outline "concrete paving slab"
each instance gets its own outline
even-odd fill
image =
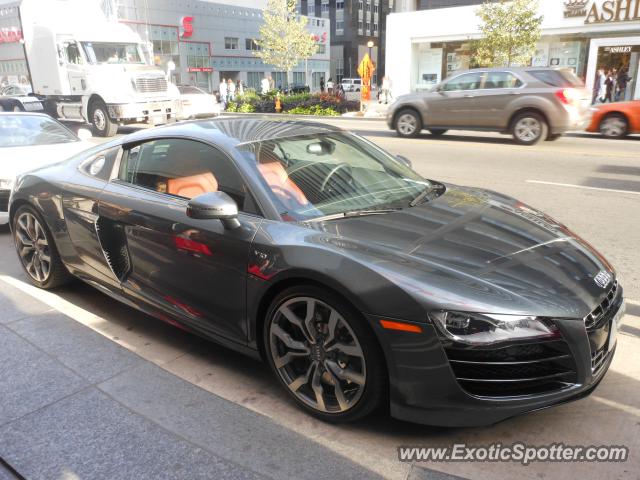
[[[423,468],[413,465],[413,467],[408,475],[407,480],[467,480],[462,477],[451,475],[437,471]]]
[[[0,480],[17,480],[17,477],[8,469],[0,462]]]
[[[2,287],[2,295],[0,295],[0,324],[5,324],[20,319],[35,315],[41,314],[52,310],[50,306],[38,301],[36,301],[16,288],[3,284]]]
[[[365,468],[321,445],[276,424],[267,418],[207,392],[151,364],[121,374],[98,387],[129,408],[196,444],[211,450],[216,454],[277,479],[315,480],[345,478],[381,478],[378,474]]]
[[[211,453],[167,432],[153,423],[135,414],[96,389],[91,388],[0,428],[0,455],[25,477],[31,480],[71,479],[112,480],[214,479],[227,480],[237,479],[248,480],[266,478],[247,469],[224,460]]]
[[[105,380],[144,361],[138,356],[126,349],[60,313],[52,312],[14,322],[8,327],[53,357],[91,383],[97,383]]]
[[[75,373],[61,365],[31,344],[6,328],[0,325],[0,407],[0,425],[4,424],[52,403],[62,398],[74,393],[87,386],[87,382]]]

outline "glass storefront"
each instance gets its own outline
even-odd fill
[[[640,98],[640,82],[638,82],[638,75],[640,68],[640,45],[608,45],[598,47],[596,70],[602,70],[608,76],[614,79],[613,92],[612,90],[611,100],[626,101]]]

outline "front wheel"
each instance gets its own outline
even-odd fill
[[[406,109],[398,113],[396,121],[396,130],[399,136],[406,138],[412,138],[417,136],[422,131],[422,120],[416,111],[411,109]]]
[[[267,360],[281,383],[298,405],[316,417],[329,422],[338,423],[356,420],[369,414],[382,404],[386,391],[387,376],[382,352],[373,334],[360,314],[337,295],[313,286],[301,286],[284,290],[273,302],[267,314],[263,338]]]
[[[109,116],[106,104],[103,101],[97,100],[90,105],[89,119],[92,125],[92,128],[95,135],[101,137],[112,137],[116,135],[118,127],[117,123],[113,122]]]
[[[549,131],[549,127],[545,119],[539,114],[535,112],[525,112],[518,115],[514,120],[512,124],[512,134],[516,142],[521,145],[531,146],[539,143],[547,138]]]
[[[622,138],[626,136],[628,132],[628,123],[626,119],[622,114],[610,114],[603,119],[600,125],[600,133],[604,136],[610,138]]]
[[[62,262],[54,242],[53,237],[41,216],[30,206],[22,206],[17,211],[13,221],[14,242],[22,265],[32,283],[40,288],[51,289],[69,282],[72,278]]]

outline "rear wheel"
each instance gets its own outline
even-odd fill
[[[602,121],[600,125],[600,133],[604,136],[610,138],[624,138],[628,133],[628,123],[626,118],[621,114],[613,113],[606,116]]]
[[[90,104],[89,119],[92,125],[94,134],[100,137],[111,137],[116,135],[118,127],[117,123],[113,122],[109,116],[106,104],[100,100],[95,100]]]
[[[285,290],[274,300],[267,314],[263,338],[267,360],[280,382],[299,406],[320,419],[335,423],[351,421],[364,417],[382,404],[386,390],[387,377],[382,353],[373,334],[357,311],[337,295],[314,286],[300,286]]]
[[[61,260],[52,236],[41,216],[30,206],[23,206],[15,213],[13,225],[14,242],[22,265],[32,283],[40,288],[51,289],[69,282],[72,278]]]
[[[416,137],[422,129],[422,120],[416,111],[411,109],[405,109],[398,113],[396,121],[396,130],[399,136],[407,138]]]
[[[549,130],[546,120],[538,112],[523,112],[514,119],[512,125],[512,134],[515,140],[518,144],[530,146],[535,145],[547,138]]]
[[[429,132],[434,136],[440,136],[445,134],[448,130],[446,129],[429,129]]]

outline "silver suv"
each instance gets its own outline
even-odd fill
[[[415,93],[399,97],[389,110],[387,116],[387,124],[402,137],[415,137],[425,128],[435,135],[442,135],[449,129],[495,131],[512,135],[517,143],[524,145],[533,145],[545,140],[555,140],[567,131],[583,129],[589,124],[591,113],[591,95],[582,82],[572,71],[567,69],[526,67],[528,68],[499,68],[470,70],[452,77],[428,91]]]

